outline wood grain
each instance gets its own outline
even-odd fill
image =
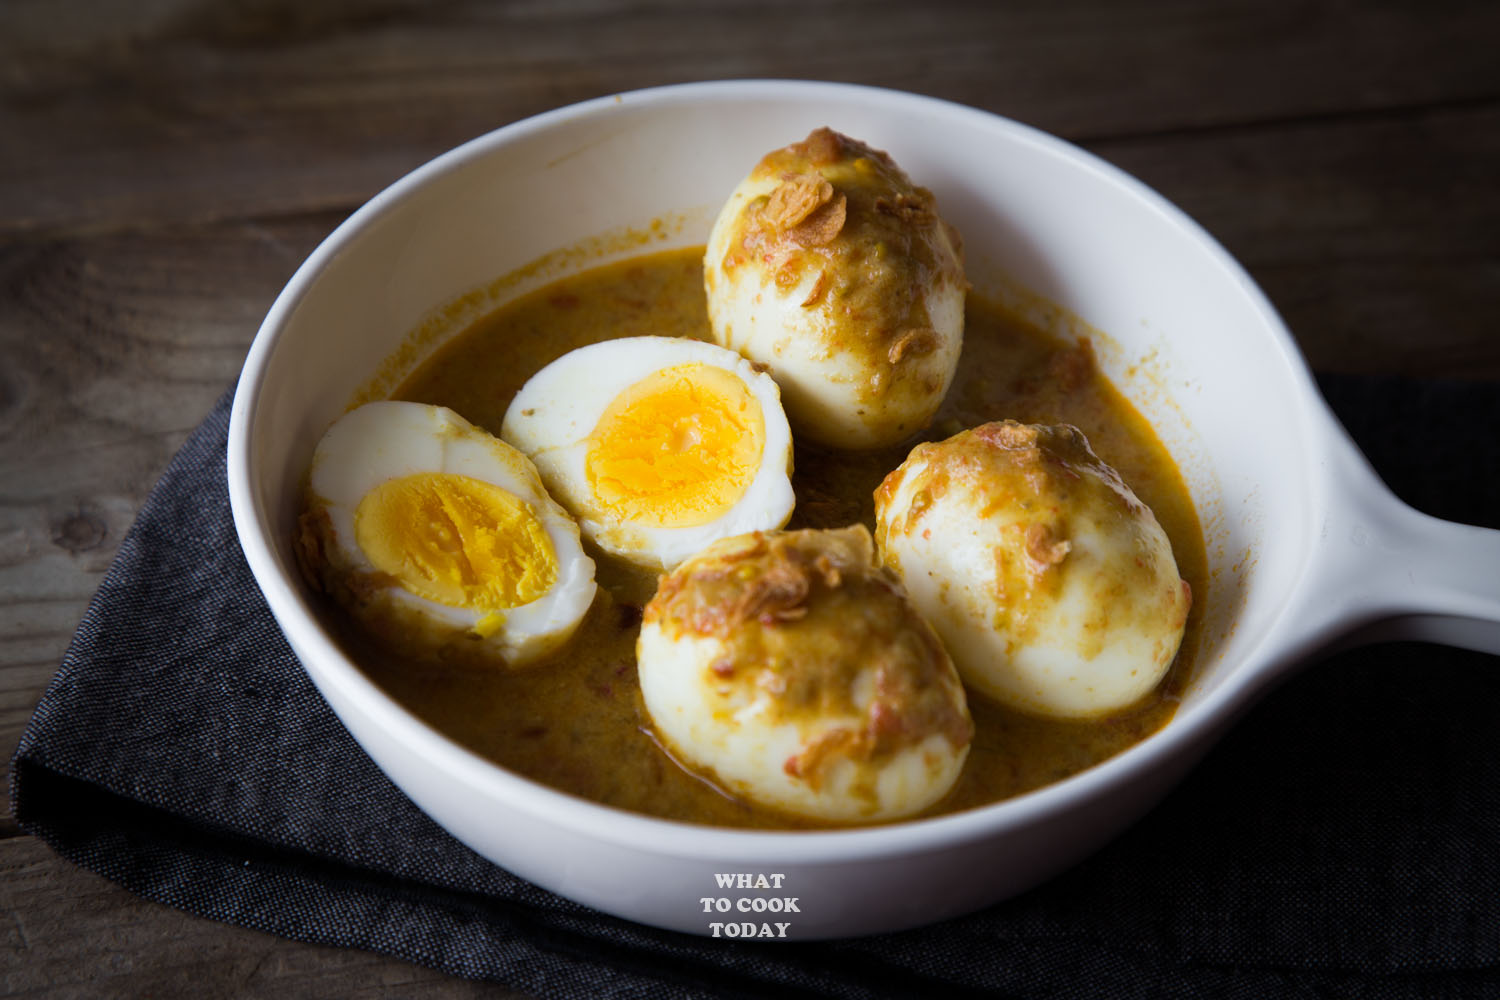
[[[873,2],[608,3],[597,0],[494,4],[345,0],[308,6],[288,0],[163,0],[108,9],[96,0],[23,0],[0,8],[0,47],[6,72],[0,131],[20,154],[0,159],[0,226],[20,231],[94,230],[163,222],[314,211],[355,204],[403,172],[464,139],[540,110],[625,89],[698,79],[770,76],[841,80],[913,90],[983,107],[1080,141],[1497,98],[1493,40],[1500,31],[1500,8],[1488,3],[1184,3],[1178,0],[1057,4],[1045,0],[1000,4]]]
[[[1400,372],[1414,376],[1500,378],[1500,349],[1493,319],[1500,279],[1500,104],[1488,103],[1410,113],[1352,115],[1333,121],[1279,123],[1219,132],[1115,140],[1094,144],[1094,149],[1163,192],[1195,218],[1239,258],[1282,313],[1314,369],[1367,374]]]
[[[296,265],[349,211],[404,172],[458,142],[536,111],[625,89],[695,79],[771,76],[845,80],[914,90],[1000,112],[1076,140],[1145,180],[1183,207],[1239,257],[1276,303],[1317,369],[1500,379],[1500,343],[1492,321],[1500,291],[1500,96],[1500,5],[1488,3],[1124,0],[1007,3],[624,0],[489,3],[406,0],[138,0],[13,0],[0,6],[0,748],[8,757],[120,540],[171,454],[234,378],[261,316]],[[16,828],[6,809],[0,830],[0,992],[19,995],[517,996],[373,955],[296,944],[190,917],[143,901],[62,861]]]
[[[234,381],[256,327],[282,284],[337,218],[320,217],[281,222],[231,222],[207,228],[158,230],[65,241],[30,241],[0,249],[0,353],[7,361],[0,373],[0,708],[0,749],[8,761],[31,710],[51,676],[90,598],[156,477],[191,430]]]

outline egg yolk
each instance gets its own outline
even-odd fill
[[[386,481],[363,497],[355,512],[355,539],[377,570],[395,577],[403,588],[416,595],[447,606],[477,609],[513,608],[543,596],[557,581],[558,567],[554,548],[530,503],[497,486],[462,474],[422,473]]]
[[[741,499],[758,471],[764,444],[764,420],[760,405],[740,378],[724,369],[698,362],[661,369],[627,388],[610,403],[589,438],[585,469],[595,499],[607,514],[622,521],[658,528],[690,527],[707,523],[723,515]]]

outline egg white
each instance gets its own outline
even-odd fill
[[[387,635],[400,634],[417,646],[439,647],[455,641],[480,643],[513,667],[527,664],[559,646],[573,633],[595,598],[594,563],[583,552],[577,525],[547,494],[534,467],[525,456],[447,408],[401,401],[380,401],[357,407],[333,424],[318,443],[309,472],[306,509],[315,515],[325,515],[320,542],[331,592],[358,606],[350,609]],[[355,579],[370,579],[377,569],[356,538],[356,511],[364,497],[387,481],[424,473],[457,474],[499,487],[525,502],[541,525],[556,557],[557,579],[543,595],[525,604],[509,608],[451,606],[420,596],[393,582],[374,588],[349,585]]]
[[[679,338],[648,336],[603,341],[572,351],[542,369],[523,386],[507,409],[501,428],[502,437],[533,460],[547,488],[577,520],[584,536],[605,551],[651,569],[669,569],[718,538],[756,530],[774,529],[786,523],[796,502],[791,485],[792,439],[775,382],[739,355],[711,343]],[[764,433],[758,468],[741,497],[726,511],[707,523],[683,526],[658,526],[627,522],[613,516],[595,497],[586,472],[589,438],[616,397],[648,376],[676,366],[697,363],[722,369],[742,381],[760,407]]]

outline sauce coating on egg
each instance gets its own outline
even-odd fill
[[[392,656],[337,614],[329,619],[368,674],[411,711],[464,746],[514,771],[566,792],[629,810],[684,821],[736,827],[801,828],[827,825],[733,799],[672,758],[656,740],[640,697],[634,653],[644,607],[656,590],[657,574],[596,554],[602,595],[569,644],[525,674],[478,670],[464,665],[417,664]],[[1087,343],[1066,344],[971,294],[968,305],[963,363],[931,430],[933,439],[1004,417],[1032,423],[1075,424],[1156,515],[1173,546],[1181,573],[1200,599],[1208,585],[1202,532],[1182,478],[1148,425],[1098,373]],[[455,337],[396,392],[400,398],[447,405],[497,434],[512,396],[533,373],[573,349],[610,337],[657,334],[704,338],[707,330],[700,248],[654,254],[586,272],[522,297]],[[1047,719],[1013,711],[975,694],[968,699],[974,730],[967,761],[951,793],[921,815],[974,808],[1054,782],[1110,757],[1167,723],[1190,672],[1200,621],[1195,607],[1179,657],[1161,686],[1128,710],[1094,721]],[[874,490],[909,453],[912,442],[857,454],[798,441],[794,481],[798,503],[790,527],[839,528],[856,522],[874,526]]]
[[[814,278],[813,290],[800,304],[809,308],[831,298],[850,322],[824,329],[832,348],[846,347],[851,339],[869,339],[873,348],[899,361],[903,355],[923,353],[936,337],[926,308],[925,289],[940,281],[963,285],[962,267],[954,251],[962,247],[957,230],[939,219],[932,192],[913,183],[887,153],[823,127],[802,141],[768,153],[749,175],[751,179],[775,184],[769,193],[753,198],[731,225],[729,248],[721,264],[724,273],[732,273],[770,255],[777,261],[773,283],[787,289],[800,286],[808,275]],[[879,384],[861,387],[868,399],[880,390]]]
[[[962,343],[965,280],[959,232],[940,217],[933,193],[914,183],[887,153],[822,127],[802,141],[768,153],[730,195],[709,236],[704,275],[712,335],[720,343],[767,367],[782,387],[785,406],[799,437],[843,448],[870,448],[897,443],[926,427],[951,383]]]
[[[905,582],[916,605],[935,626],[969,686],[1013,707],[1043,715],[1084,718],[1126,708],[1156,686],[1174,658],[1191,604],[1190,587],[1179,578],[1170,543],[1152,514],[1115,471],[1095,456],[1082,432],[1071,425],[1035,425],[1006,420],[983,424],[942,441],[919,444],[875,492],[876,530],[882,558]]]
[[[643,619],[671,634],[718,640],[723,653],[713,672],[725,689],[751,687],[775,692],[778,697],[768,711],[775,719],[819,714],[827,708],[841,715],[857,714],[853,675],[893,657],[914,668],[893,677],[870,723],[855,738],[870,756],[915,743],[934,732],[946,735],[955,746],[968,742],[972,728],[966,716],[940,695],[949,675],[938,641],[900,594],[894,581],[875,571],[868,533],[849,540],[857,528],[831,532],[833,539],[818,549],[800,540],[799,533],[746,535],[724,542],[711,560],[699,557],[690,568],[665,576]],[[787,767],[799,771],[811,771],[811,756]],[[899,716],[906,724],[890,724]]]
[[[848,528],[748,534],[717,541],[664,577],[646,609],[637,652],[641,689],[655,728],[675,755],[741,797],[805,816],[837,820],[888,819],[912,814],[944,796],[960,772],[973,731],[962,684],[944,647],[890,572],[878,564],[869,530],[859,524]]]

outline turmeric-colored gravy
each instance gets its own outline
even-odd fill
[[[417,716],[478,754],[556,789],[629,810],[683,821],[737,827],[802,827],[824,825],[779,815],[730,798],[706,780],[678,766],[656,743],[638,691],[634,653],[641,608],[654,591],[655,578],[594,551],[602,592],[576,635],[556,656],[522,671],[399,661],[343,625],[352,654],[375,681]],[[1064,722],[1027,717],[969,694],[976,731],[967,765],[954,790],[926,814],[964,810],[1025,792],[1096,764],[1152,733],[1170,720],[1192,668],[1207,581],[1202,533],[1182,477],[1149,426],[1098,372],[1087,344],[1068,345],[971,295],[958,377],[927,437],[938,438],[995,419],[1075,424],[1153,510],[1171,540],[1179,567],[1196,595],[1181,653],[1160,688],[1136,707],[1100,721]],[[654,334],[708,339],[700,248],[656,253],[566,278],[506,305],[456,337],[397,389],[396,398],[445,405],[497,435],[509,400],[530,375],[569,350],[606,338]],[[861,521],[873,527],[873,490],[903,460],[912,442],[886,451],[854,455],[796,445],[794,486],[798,503],[790,527],[835,527]]]

